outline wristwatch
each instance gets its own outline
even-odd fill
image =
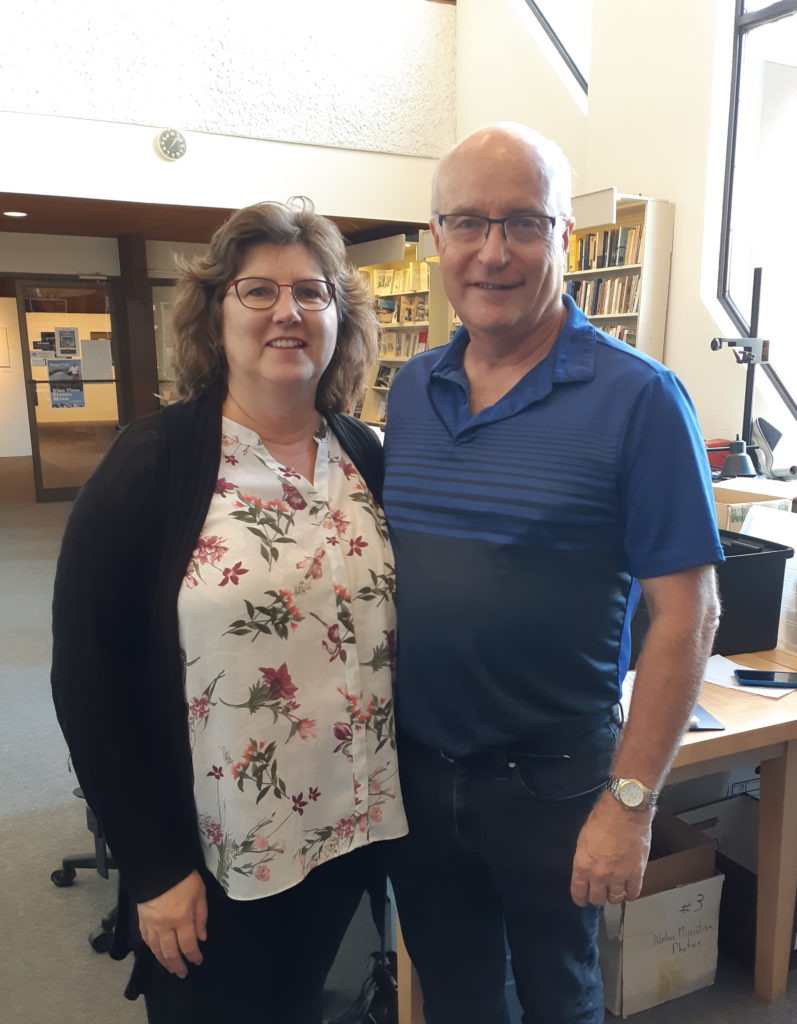
[[[637,779],[610,777],[607,788],[613,797],[625,808],[632,811],[647,810],[655,808],[659,797],[659,792],[652,790]]]

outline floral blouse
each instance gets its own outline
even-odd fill
[[[207,866],[233,899],[247,900],[269,895],[296,885],[315,865],[374,841],[398,837],[407,832],[397,775],[392,691],[395,615],[393,598],[395,571],[384,519],[351,461],[324,422],[318,433],[314,484],[274,460],[255,432],[223,418],[221,474],[180,592],[178,607],[199,826]]]

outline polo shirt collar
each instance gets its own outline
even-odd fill
[[[595,374],[597,339],[597,332],[569,295],[563,295],[562,300],[568,313],[554,345],[543,361],[533,368],[504,396],[496,403],[471,418],[468,406],[468,382],[463,366],[464,353],[469,341],[469,334],[464,327],[459,329],[430,372],[430,391],[433,404],[442,420],[452,426],[455,422],[457,431],[506,418],[547,397],[556,385],[591,380]],[[460,392],[455,399],[454,390]]]

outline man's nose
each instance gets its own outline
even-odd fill
[[[486,263],[495,264],[503,264],[509,259],[509,247],[505,232],[505,223],[490,223],[479,253],[480,260]]]

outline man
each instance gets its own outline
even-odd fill
[[[572,225],[568,163],[557,146],[521,125],[502,124],[476,131],[442,158],[434,180],[432,225],[445,290],[464,325],[447,348],[422,354],[402,369],[391,390],[387,435],[385,503],[397,559],[399,615],[397,705],[400,765],[411,835],[390,845],[388,856],[406,945],[420,975],[428,1024],[500,1024],[502,1013],[506,933],[526,1024],[597,1024],[605,1019],[595,937],[601,905],[638,897],[647,859],[654,806],[699,689],[718,616],[712,565],[723,557],[715,525],[708,467],[693,408],[679,382],[663,366],[596,330],[561,290]],[[652,621],[638,664],[632,706],[617,751],[619,686],[628,665],[628,624],[638,595],[639,580]]]

